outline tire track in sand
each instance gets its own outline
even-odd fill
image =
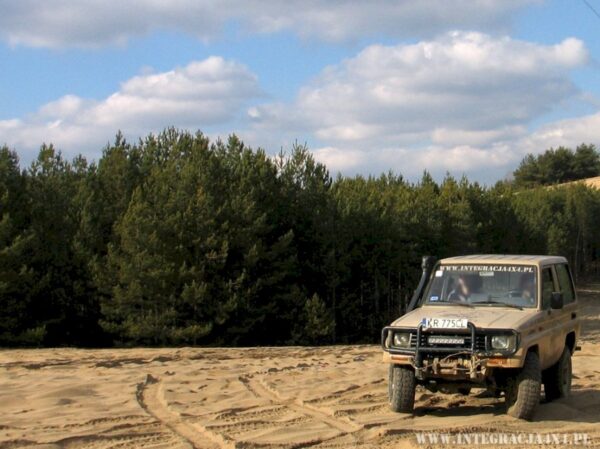
[[[226,438],[221,435],[213,433],[199,423],[189,423],[183,420],[179,414],[170,410],[164,398],[163,383],[158,379],[148,374],[145,380],[137,385],[136,398],[141,408],[179,437],[187,443],[194,449],[202,449],[211,448],[216,445],[222,449],[236,449],[235,441]]]
[[[339,436],[354,433],[363,429],[363,427],[349,419],[335,417],[330,415],[316,407],[301,401],[296,401],[292,398],[283,398],[278,393],[267,386],[261,380],[250,375],[238,377],[240,381],[254,396],[266,399],[276,405],[283,405],[299,413],[325,423],[330,426],[341,432]]]

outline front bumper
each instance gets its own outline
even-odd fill
[[[421,323],[417,328],[387,327],[383,329],[381,343],[384,350],[384,361],[388,363],[410,365],[414,367],[416,376],[420,380],[437,378],[449,380],[466,380],[472,382],[483,382],[489,375],[493,368],[519,368],[522,364],[521,350],[519,348],[519,335],[514,331],[503,329],[477,329],[475,325],[469,322],[466,329],[424,329]],[[491,349],[491,335],[512,333],[516,335],[516,348],[511,351],[500,351]],[[393,332],[411,332],[409,347],[404,348],[393,347]],[[438,340],[448,337],[452,340],[459,340],[461,344],[430,344],[432,336]]]

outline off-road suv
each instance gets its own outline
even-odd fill
[[[471,387],[483,387],[498,397],[504,395],[508,413],[516,418],[530,419],[539,403],[542,383],[547,401],[569,395],[571,384],[571,357],[576,348],[580,330],[577,299],[571,274],[565,258],[552,256],[472,255],[444,259],[436,263],[432,258],[423,258],[423,274],[405,314],[381,331],[385,362],[390,363],[388,395],[391,409],[398,412],[413,412],[416,385],[420,385],[434,392],[469,394]]]

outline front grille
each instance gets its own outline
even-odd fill
[[[458,350],[471,348],[471,335],[469,334],[459,333],[421,332],[420,337],[419,347],[423,349],[430,348],[455,348]]]
[[[476,333],[475,344],[475,351],[478,352],[483,352],[487,351],[487,336],[483,334],[478,333],[477,335]]]

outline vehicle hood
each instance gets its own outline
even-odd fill
[[[522,326],[527,322],[534,318],[535,313],[535,309],[525,309],[521,310],[499,307],[480,306],[471,308],[459,306],[422,306],[402,316],[393,322],[391,326],[408,327],[417,327],[423,318],[451,318],[456,319],[465,318],[477,328],[512,329],[516,329]]]

